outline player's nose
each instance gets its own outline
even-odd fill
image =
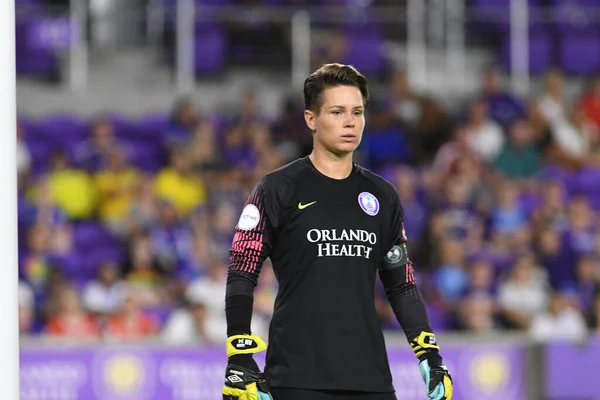
[[[354,118],[349,117],[351,118],[346,118],[346,120],[344,122],[344,127],[347,128],[353,128],[355,126],[355,122]]]

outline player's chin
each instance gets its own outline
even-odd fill
[[[339,157],[345,156],[354,152],[357,146],[352,146],[354,147],[348,146],[339,146],[332,149],[333,154],[334,154]]]
[[[355,151],[357,147],[358,147],[360,143],[360,139],[356,138],[355,140],[351,141],[343,141],[336,144],[336,149],[340,152],[346,152],[346,153]]]

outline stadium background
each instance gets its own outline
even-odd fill
[[[108,0],[16,0],[16,34],[19,239],[19,323],[21,343],[21,399],[218,399],[224,366],[224,283],[232,232],[248,189],[265,173],[310,151],[312,141],[302,119],[301,83],[308,73],[322,63],[334,61],[353,64],[369,78],[372,96],[366,129],[356,160],[386,177],[398,187],[404,206],[409,246],[433,325],[457,383],[456,399],[595,399],[600,391],[595,371],[600,355],[600,233],[598,229],[600,190],[600,0]],[[423,399],[424,390],[415,361],[380,289],[376,303],[386,335],[399,399]],[[267,261],[256,292],[254,330],[265,337],[277,286]]]

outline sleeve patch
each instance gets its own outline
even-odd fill
[[[260,213],[257,207],[253,204],[247,204],[244,208],[239,219],[238,224],[238,228],[241,230],[250,230],[256,227],[260,220]]]
[[[405,265],[410,262],[408,255],[407,247],[405,243],[401,244],[395,245],[386,253],[382,267],[382,269],[389,269]]]

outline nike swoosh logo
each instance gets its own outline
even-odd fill
[[[316,203],[318,201],[313,201],[313,202],[305,204],[303,204],[300,202],[299,201],[298,208],[298,209],[302,210]]]

